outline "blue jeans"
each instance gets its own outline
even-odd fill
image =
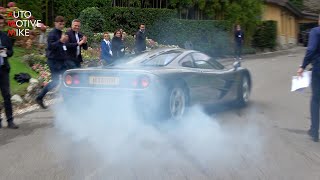
[[[242,43],[240,42],[236,42],[235,47],[235,57],[237,58],[241,58],[242,54]]]
[[[52,59],[48,59],[48,61],[47,62],[50,69],[51,75],[51,82],[46,85],[42,90],[38,96],[37,98],[42,99],[47,93],[48,92],[56,87],[60,82],[60,75],[62,75],[68,68],[65,62],[65,61],[58,60]]]
[[[311,127],[310,129],[314,137],[318,137],[319,135],[319,117],[320,99],[320,71],[312,71],[312,75],[311,86],[312,90],[311,107]]]

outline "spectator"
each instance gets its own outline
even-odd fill
[[[101,47],[101,54],[100,59],[101,59],[103,64],[105,65],[113,63],[112,62],[112,57],[113,53],[111,49],[112,47],[110,40],[110,36],[108,32],[105,32],[103,36],[104,38],[101,42],[100,49]]]
[[[48,108],[44,105],[43,100],[44,97],[47,93],[58,85],[60,80],[60,77],[65,70],[67,69],[66,64],[66,53],[67,49],[65,43],[67,43],[68,39],[68,35],[63,34],[62,31],[65,25],[64,17],[58,15],[55,19],[55,27],[48,35],[48,42],[46,51],[47,59],[48,57],[47,63],[50,69],[51,73],[51,79],[52,81],[45,86],[37,97],[36,102],[44,109]]]
[[[10,88],[10,82],[9,78],[10,66],[8,60],[8,58],[12,56],[13,54],[12,42],[8,36],[7,35],[7,34],[2,31],[5,25],[5,19],[4,17],[0,15],[0,67],[0,87],[2,96],[4,101],[4,105],[6,117],[7,119],[8,125],[7,127],[12,129],[16,129],[19,127],[13,122],[14,120],[13,115],[13,111],[11,99]],[[0,119],[0,128],[2,127],[1,120],[1,116]],[[1,113],[1,108],[0,110],[0,115]]]
[[[72,63],[71,68],[79,68],[81,67],[81,63],[83,62],[81,53],[81,49],[87,50],[88,49],[87,42],[87,37],[83,35],[80,31],[81,24],[80,20],[76,19],[75,18],[72,22],[72,26],[71,28],[66,34],[69,38],[68,42],[66,43],[67,49],[67,54],[68,58]]]
[[[145,25],[143,24],[141,24],[139,29],[135,36],[135,49],[137,54],[140,54],[141,52],[146,50],[146,40]]]
[[[319,26],[314,28],[310,31],[308,44],[307,51],[301,66],[300,67],[297,72],[298,75],[301,76],[305,68],[311,63],[312,63],[312,71],[311,88],[312,92],[311,99],[311,126],[308,132],[314,142],[318,142],[319,140],[319,119],[320,97],[320,26],[320,15],[318,20]]]
[[[111,46],[113,57],[113,61],[115,61],[115,60],[120,58],[124,56],[125,50],[124,52],[125,48],[124,44],[122,40],[122,35],[120,30],[118,30],[114,32],[114,37],[112,39]]]
[[[242,26],[238,25],[237,24],[236,29],[234,33],[235,47],[235,58],[240,60],[242,59],[241,55],[242,57],[242,48],[244,41],[244,33],[241,29],[241,27]]]

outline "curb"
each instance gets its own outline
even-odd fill
[[[295,47],[290,49],[288,49],[282,50],[270,52],[259,53],[255,54],[250,54],[244,55],[241,61],[242,62],[248,60],[252,60],[264,58],[270,58],[275,56],[286,55],[291,55],[301,51],[306,51],[306,47],[298,46]],[[234,57],[226,57],[228,58],[223,58],[218,60],[218,61],[223,63],[226,62],[235,62]]]

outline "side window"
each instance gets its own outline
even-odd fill
[[[200,60],[196,61],[195,60],[196,67],[203,69],[214,69],[214,67],[206,61]]]
[[[180,59],[179,64],[183,67],[187,67],[194,68],[194,65],[193,60],[191,56],[192,55],[189,55],[185,56],[181,61]]]
[[[193,53],[193,57],[196,65],[196,67],[204,69],[213,69],[220,70],[224,69],[224,66],[218,62],[213,59],[209,56],[205,54],[201,53]]]

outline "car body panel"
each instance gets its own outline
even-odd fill
[[[132,60],[128,60],[129,64],[114,64],[106,67],[79,69],[72,69],[65,72],[63,76],[64,81],[68,75],[72,76],[77,75],[77,77],[81,83],[77,85],[67,85],[65,80],[63,83],[62,92],[67,95],[74,96],[84,93],[91,95],[98,94],[112,95],[112,97],[118,96],[122,96],[122,94],[131,94],[139,99],[144,99],[148,102],[145,104],[151,103],[155,104],[162,98],[166,98],[167,92],[170,88],[178,84],[182,84],[187,91],[190,104],[210,104],[233,100],[237,98],[239,83],[244,75],[248,75],[250,79],[250,74],[248,70],[241,67],[237,69],[230,68],[214,69],[205,69],[193,67],[182,67],[180,61],[193,53],[201,53],[193,50],[185,50],[177,48],[166,48],[164,49],[160,49],[140,55],[141,60],[132,56]],[[157,56],[162,53],[172,52],[172,50],[182,52],[165,66],[136,66],[135,63],[130,64],[130,63],[135,61],[139,63]],[[106,77],[119,79],[115,81],[116,85],[99,85],[99,82],[95,85],[90,85],[89,80],[92,76],[105,78]],[[146,78],[150,81],[148,87],[144,88],[133,86],[129,84],[137,81],[142,82],[141,78]],[[153,95],[155,97],[148,98]]]

